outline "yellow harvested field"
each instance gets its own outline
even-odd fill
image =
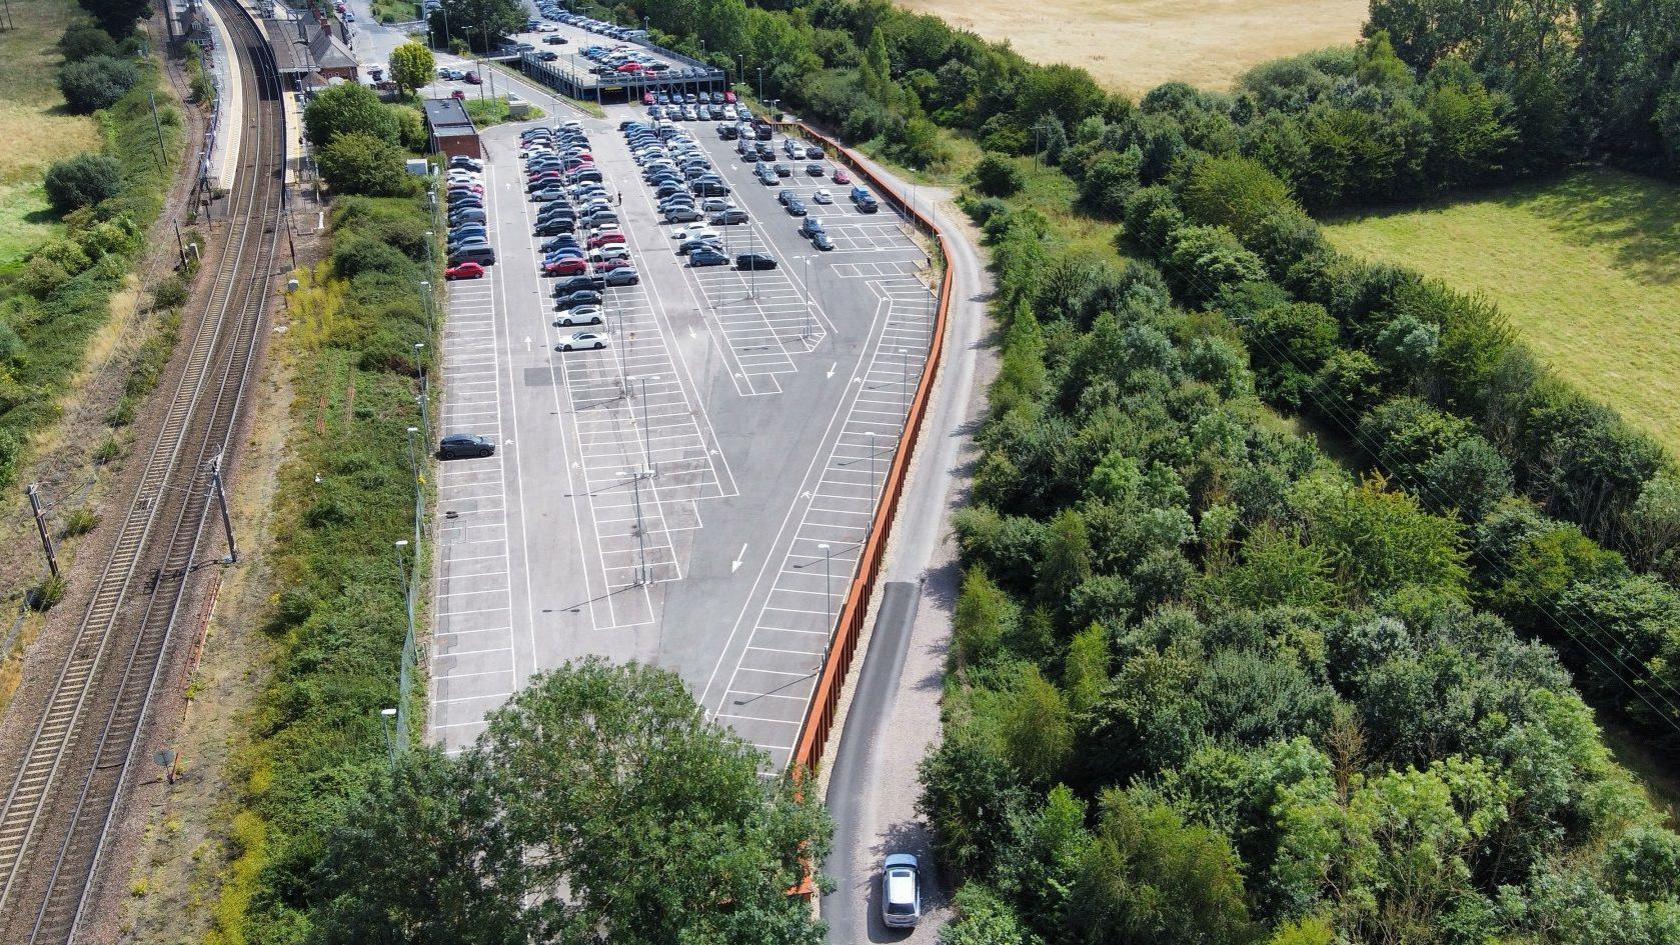
[[[1366,0],[1038,0],[899,0],[904,8],[939,16],[952,25],[993,41],[1006,41],[1025,58],[1042,63],[1063,63],[1088,69],[1099,82],[1135,96],[1163,82],[1177,80],[1208,89],[1226,89],[1245,71],[1263,61],[1356,41],[1367,14]]]

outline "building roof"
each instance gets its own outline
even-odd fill
[[[279,71],[283,74],[319,71],[325,69],[356,68],[358,64],[353,54],[330,30],[307,18],[299,18],[292,20],[269,19],[264,24],[269,35]]]
[[[471,119],[462,102],[453,98],[424,99],[422,104],[427,124],[436,133],[469,133],[473,131]]]

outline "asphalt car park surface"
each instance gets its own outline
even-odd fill
[[[517,142],[526,122],[483,132],[489,237],[499,259],[484,279],[450,283],[443,357],[443,433],[482,433],[500,445],[494,457],[446,461],[439,474],[431,723],[434,741],[458,749],[483,730],[482,717],[543,669],[589,654],[650,662],[679,672],[711,713],[768,753],[773,769],[786,765],[926,357],[934,315],[927,258],[892,211],[861,215],[845,198],[851,187],[798,174],[770,188],[758,183],[711,122],[684,122],[750,216],[749,224],[720,227],[730,257],[756,250],[779,260],[773,271],[686,267],[619,129],[621,119],[646,119],[641,107],[614,107],[605,122],[580,117],[641,283],[603,290],[603,326],[556,327],[551,278],[540,276],[535,203],[527,201]],[[808,194],[821,185],[835,192],[835,204],[813,208],[836,247],[819,253],[776,199],[784,187]],[[602,330],[610,341],[603,350],[556,351],[566,335]]]

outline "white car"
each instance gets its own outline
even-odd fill
[[[818,188],[812,194],[812,202],[819,204],[832,204],[832,193],[826,188]]]
[[[711,238],[716,239],[721,239],[720,235],[710,227],[698,226],[679,227],[672,235],[672,240],[683,241]]]
[[[574,350],[589,349],[599,350],[606,347],[609,341],[608,336],[601,332],[576,332],[565,338],[556,346],[556,351],[569,352]]]
[[[613,259],[628,259],[632,256],[629,248],[623,244],[606,244],[590,252],[588,260],[592,263],[598,263]]]
[[[544,22],[539,25],[536,31],[540,33],[551,33],[560,31],[558,24]]]
[[[910,928],[915,926],[919,920],[921,911],[919,865],[917,858],[913,854],[890,854],[884,860],[881,884],[882,924],[892,928]]]
[[[555,327],[571,327],[579,325],[594,325],[602,323],[602,309],[598,306],[588,305],[572,309],[562,313],[554,323]]]

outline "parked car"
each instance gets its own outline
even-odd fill
[[[831,179],[833,183],[842,185],[850,183],[850,177],[843,168],[836,167],[831,175]]]
[[[597,332],[576,332],[564,339],[556,346],[558,351],[567,352],[582,349],[592,349],[597,350],[604,349],[608,343],[608,338],[605,333]]]
[[[720,249],[708,247],[697,250],[688,254],[688,266],[693,267],[700,267],[728,265],[730,261],[727,255]]]
[[[819,188],[812,193],[811,198],[812,202],[822,205],[832,204],[833,200],[831,192],[825,188]]]
[[[605,278],[607,285],[616,287],[638,285],[640,280],[638,271],[632,266],[628,265],[608,271]]]
[[[807,217],[802,223],[798,231],[801,235],[809,238],[813,237],[817,234],[826,232],[821,220],[816,218]]]
[[[579,325],[593,325],[602,324],[603,318],[600,306],[588,305],[578,307],[562,313],[553,323],[557,327],[571,327]]]
[[[798,198],[794,198],[787,203],[786,207],[788,214],[796,216],[804,216],[808,212],[805,203]]]
[[[834,244],[829,236],[826,232],[818,232],[811,237],[813,246],[822,251],[830,251],[834,249]]]
[[[728,209],[712,216],[708,222],[715,226],[743,224],[747,223],[749,219],[748,215],[745,211],[738,209]]]
[[[486,274],[486,269],[478,263],[469,261],[446,269],[444,275],[447,280],[474,279],[481,278]]]
[[[481,458],[493,455],[496,447],[493,441],[481,435],[471,434],[451,434],[443,437],[440,441],[438,452],[439,458],[445,460],[460,458]]]
[[[568,295],[573,292],[582,291],[598,291],[605,288],[606,282],[601,276],[593,274],[586,274],[561,279],[554,288],[555,295],[564,294]]]
[[[565,295],[556,299],[556,309],[562,311],[586,305],[601,305],[602,297],[599,292],[591,290],[578,290]]]
[[[777,269],[778,263],[774,258],[764,253],[744,253],[736,256],[735,265],[738,270],[747,271],[764,271]]]

